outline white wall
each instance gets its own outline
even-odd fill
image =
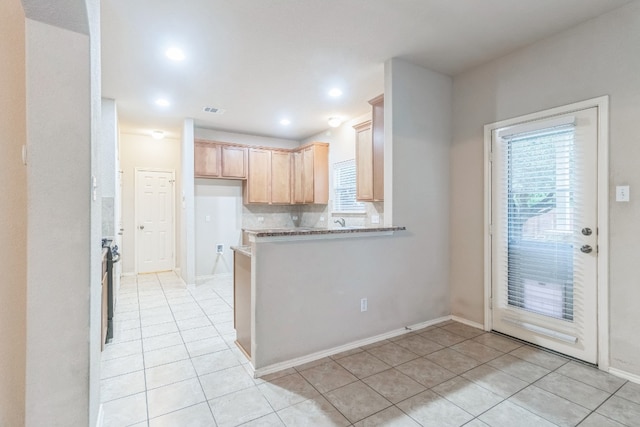
[[[180,223],[180,249],[179,253],[180,265],[180,275],[187,285],[195,285],[195,211],[194,188],[194,119],[184,119],[183,126],[182,137],[180,144],[181,179],[178,186],[180,188],[178,209],[181,213]]]
[[[120,154],[122,174],[122,201],[123,231],[121,252],[122,256],[122,268],[123,274],[136,272],[135,259],[135,241],[137,229],[135,222],[135,168],[146,168],[166,170],[174,170],[177,182],[174,187],[176,207],[180,206],[181,149],[179,140],[167,138],[160,140],[156,140],[146,135],[137,135],[122,133],[120,137]],[[180,260],[180,216],[183,209],[176,208],[175,228],[176,260]]]
[[[195,179],[195,215],[196,245],[196,277],[202,277],[233,274],[233,253],[229,246],[239,246],[242,242],[241,230],[242,226],[242,180]],[[224,244],[223,254],[216,254],[216,244]]]
[[[101,99],[101,114],[100,155],[101,160],[100,171],[100,181],[102,197],[102,235],[105,237],[114,237],[117,231],[116,227],[115,201],[117,180],[117,168],[118,126],[116,104],[114,99]]]
[[[252,263],[255,274],[255,326],[254,366],[259,369],[274,364],[441,317],[449,314],[448,253],[449,174],[448,167],[451,121],[452,81],[448,77],[397,59],[391,59],[385,67],[385,145],[392,155],[385,157],[385,178],[393,187],[393,199],[386,193],[385,204],[393,204],[394,224],[408,229],[393,236],[293,242],[256,243]],[[367,296],[369,307],[366,313],[360,313],[360,300]]]
[[[90,349],[93,344],[89,327],[94,320],[91,301],[91,287],[95,281],[91,274],[94,267],[91,228],[92,208],[91,196],[91,120],[92,116],[90,54],[89,36],[27,19],[26,23],[27,141],[29,154],[27,170],[28,194],[27,221],[28,274],[27,281],[26,425],[35,427],[49,424],[83,426],[90,424],[90,383],[94,381],[90,374]]]
[[[25,412],[26,309],[27,255],[27,192],[26,169],[22,161],[22,147],[26,142],[25,41],[25,16],[19,0],[4,1],[0,18],[0,56],[5,64],[12,64],[0,73],[0,149],[0,182],[6,183],[0,202],[0,252],[0,270],[3,274],[0,296],[2,307],[0,311],[0,394],[0,426],[24,426]]]
[[[204,128],[195,128],[195,138],[201,138],[220,142],[235,143],[249,145],[279,148],[293,149],[300,145],[299,141],[285,139],[266,137],[240,133],[227,132]]]
[[[636,302],[640,300],[640,288],[638,284],[637,255],[640,251],[640,208],[638,162],[640,158],[640,140],[637,126],[640,101],[640,2],[634,2],[626,6],[458,76],[454,80],[454,133],[451,158],[451,278],[453,314],[478,322],[483,320],[483,125],[505,119],[603,95],[610,95],[610,197],[609,201],[610,233],[610,359],[612,367],[640,375],[640,342],[637,338],[640,327],[640,314]],[[627,204],[614,202],[615,185],[631,185],[631,201]]]

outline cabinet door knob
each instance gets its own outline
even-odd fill
[[[144,225],[140,225],[138,228],[141,230],[144,230],[145,226],[144,228]]]

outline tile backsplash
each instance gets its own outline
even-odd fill
[[[328,228],[339,227],[333,222],[339,218],[344,218],[347,226],[382,226],[384,222],[384,202],[379,202],[365,203],[365,213],[329,213],[329,205],[247,205],[243,204],[242,229],[263,229],[303,227]],[[379,220],[378,224],[372,223],[372,217],[378,216]]]

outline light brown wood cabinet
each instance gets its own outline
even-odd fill
[[[292,166],[291,161],[292,153],[287,151],[271,151],[271,174],[270,178],[271,184],[271,198],[270,202],[273,204],[290,204],[292,191],[291,184],[291,170]]]
[[[236,331],[236,343],[242,349],[249,359],[251,359],[251,262],[251,257],[244,254],[236,250],[234,253],[234,327]]]
[[[327,143],[312,143],[294,150],[258,148],[249,148],[248,178],[245,184],[245,203],[280,204],[328,204],[328,151],[329,147]]]
[[[292,189],[292,203],[297,204],[304,204],[303,172],[303,151],[296,151],[291,155],[293,156]]]
[[[247,148],[242,146],[235,145],[203,140],[196,140],[194,147],[194,173],[195,177],[233,179],[247,179]]]
[[[271,203],[270,193],[271,179],[271,150],[251,148],[248,153],[248,160],[249,166],[248,177],[245,186],[245,203],[258,203],[267,204]]]
[[[384,201],[384,97],[381,95],[369,101],[372,106],[372,120],[354,126],[356,133],[356,198],[360,201]]]
[[[313,143],[300,149],[302,153],[302,191],[303,203],[308,204],[328,204],[328,154],[329,146],[325,143]]]

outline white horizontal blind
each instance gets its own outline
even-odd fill
[[[356,201],[356,170],[355,159],[334,163],[334,177],[333,181],[334,189],[334,199],[333,212],[365,212],[364,204]]]
[[[574,261],[574,227],[579,221],[580,194],[576,194],[576,151],[574,126],[570,123],[559,126],[509,135],[499,139],[501,144],[506,144],[501,151],[506,158],[502,163],[505,168],[499,188],[503,191],[499,196],[506,204],[506,221],[500,221],[506,228],[507,244],[500,250],[505,251],[500,258],[507,263],[501,267],[506,269],[507,283],[504,300],[513,309],[519,309],[570,322],[574,321],[574,305],[580,300],[575,298],[574,285],[574,275],[579,274],[579,266]]]

